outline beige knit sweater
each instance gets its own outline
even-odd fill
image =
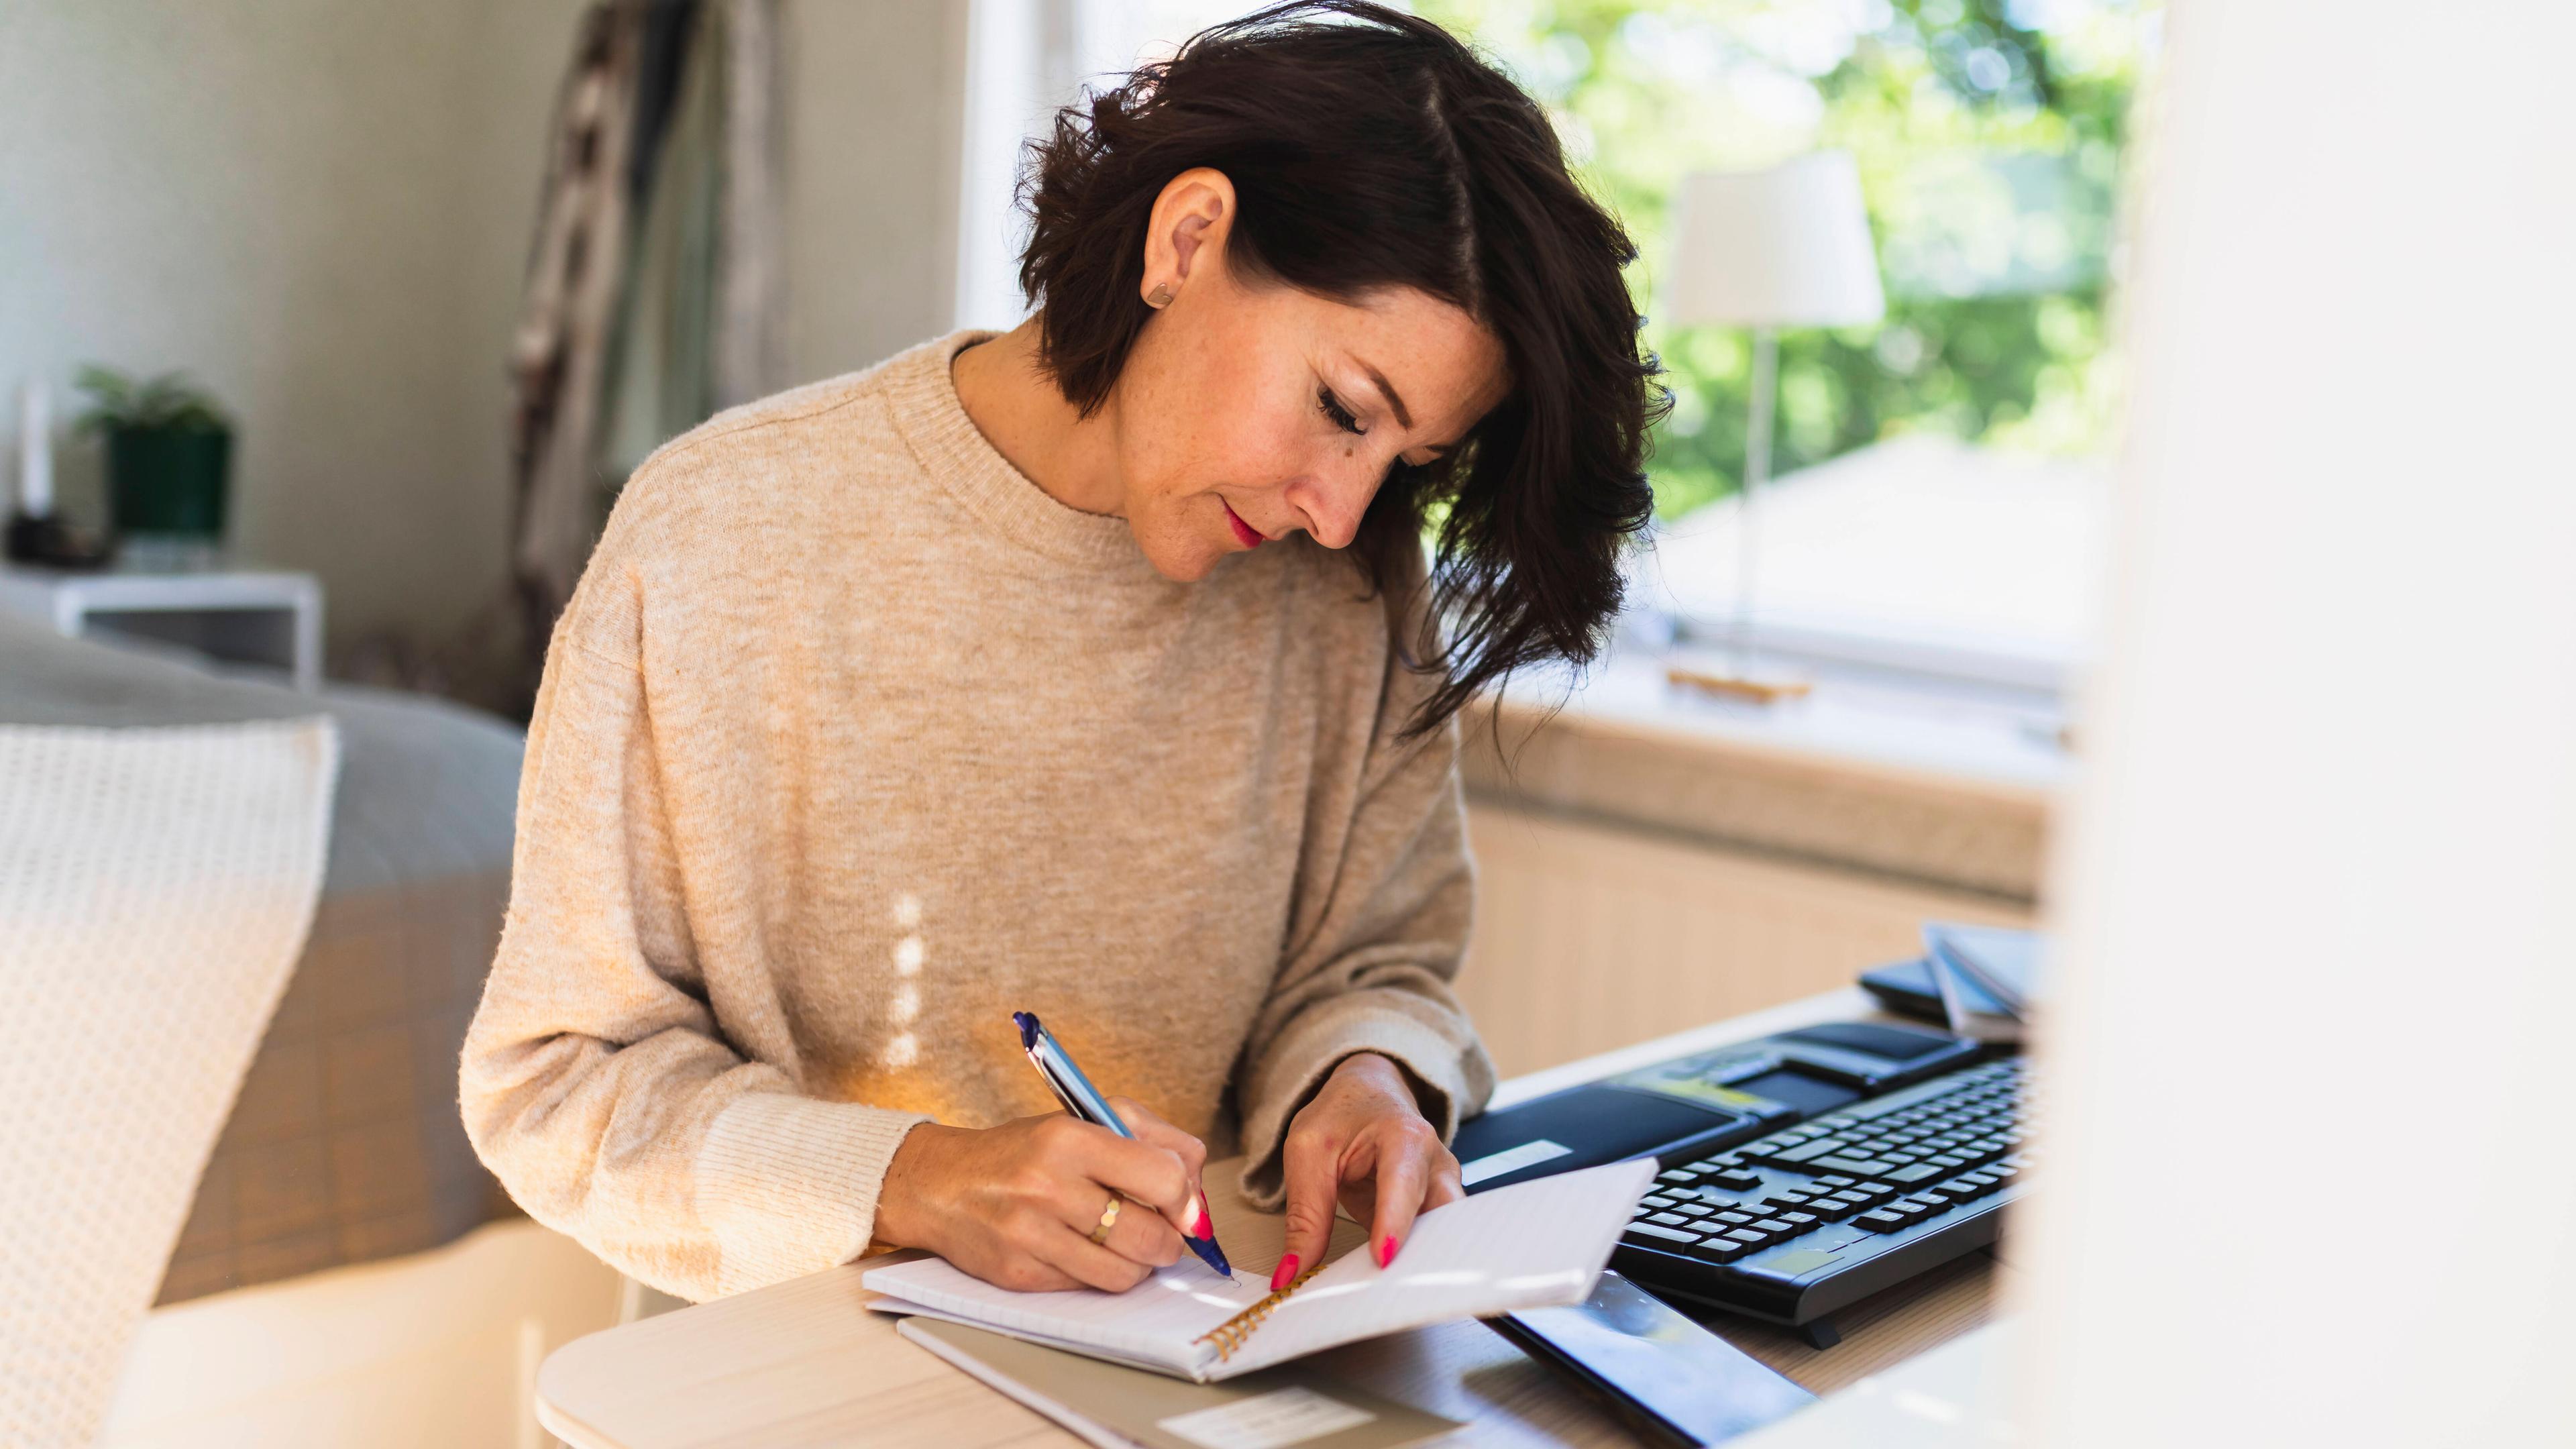
[[[1448,987],[1464,947],[1471,893],[1451,730],[1407,746],[1395,734],[1426,685],[1393,661],[1384,612],[1346,560],[1298,538],[1230,558],[1197,585],[1157,576],[1120,520],[1067,510],[1010,467],[971,424],[949,378],[960,333],[850,375],[726,413],[662,449],[633,477],[555,635],[528,742],[509,919],[462,1061],[463,1118],[477,1150],[526,1210],[646,1282],[698,1299],[844,1263],[865,1250],[884,1168],[914,1122],[985,1126],[1055,1106],[1018,1047],[1009,1012],[1038,1012],[1104,1090],[1131,1095],[1223,1152],[1240,1143],[1251,1197],[1276,1206],[1285,1121],[1347,1054],[1376,1050],[1410,1069],[1444,1133],[1488,1094],[1492,1069]]]

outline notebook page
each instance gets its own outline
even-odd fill
[[[1134,1288],[1118,1295],[1090,1289],[1021,1293],[995,1287],[933,1257],[870,1271],[861,1277],[864,1287],[958,1320],[1075,1349],[1094,1348],[1127,1360],[1156,1364],[1188,1376],[1208,1351],[1194,1340],[1265,1297],[1266,1285],[1242,1276],[1230,1284],[1193,1258],[1159,1269]]]
[[[1435,1323],[1581,1301],[1588,1295],[1658,1166],[1649,1158],[1538,1179],[1464,1199],[1422,1215],[1392,1266],[1381,1270],[1365,1249],[1347,1254],[1285,1298],[1230,1359],[1206,1366],[1210,1380],[1226,1378],[1336,1345]]]

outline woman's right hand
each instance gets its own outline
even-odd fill
[[[987,1129],[962,1129],[926,1122],[913,1127],[895,1153],[880,1191],[873,1236],[896,1246],[929,1249],[972,1275],[1011,1290],[1038,1291],[1090,1287],[1115,1292],[1133,1287],[1157,1267],[1175,1262],[1184,1248],[1176,1224],[1187,1220],[1204,1159],[1204,1145],[1129,1100],[1112,1099],[1137,1141],[1061,1113],[1020,1119]],[[1090,1241],[1113,1191],[1127,1200],[1103,1245]]]

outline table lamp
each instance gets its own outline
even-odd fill
[[[1878,322],[1884,316],[1884,299],[1856,168],[1849,152],[1820,150],[1763,170],[1692,173],[1675,192],[1673,242],[1667,265],[1666,316],[1678,326],[1719,325],[1752,328],[1754,348],[1746,459],[1738,505],[1737,676],[1674,670],[1673,681],[1764,702],[1804,692],[1803,685],[1762,683],[1752,675],[1757,496],[1769,473],[1777,368],[1776,333],[1783,326],[1843,326]]]

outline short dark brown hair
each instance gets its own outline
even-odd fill
[[[1621,602],[1623,543],[1650,520],[1653,497],[1641,467],[1649,428],[1665,401],[1621,272],[1636,250],[1618,222],[1573,180],[1544,112],[1510,80],[1437,25],[1360,0],[1299,0],[1205,30],[1163,61],[1062,111],[1034,149],[1021,188],[1033,224],[1020,281],[1039,311],[1041,358],[1065,396],[1088,416],[1106,401],[1150,312],[1139,299],[1150,210],[1172,177],[1201,166],[1225,173],[1238,197],[1229,261],[1245,273],[1346,302],[1387,286],[1413,288],[1465,310],[1502,343],[1513,388],[1455,451],[1429,466],[1394,465],[1362,519],[1353,551],[1373,588],[1387,585],[1443,504],[1428,601],[1441,638],[1425,651],[1400,638],[1408,663],[1446,676],[1407,730],[1430,730],[1516,668],[1550,659],[1590,662]]]

